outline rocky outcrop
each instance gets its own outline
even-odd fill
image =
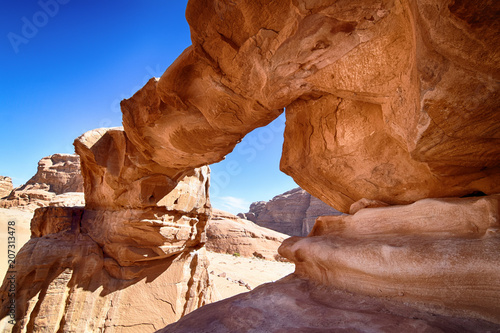
[[[345,2],[321,1],[272,2],[257,6],[250,0],[225,4],[190,1],[185,15],[191,28],[193,45],[185,50],[160,79],[152,79],[132,98],[122,102],[124,129],[135,147],[160,165],[176,169],[195,167],[220,161],[246,133],[273,120],[286,108],[287,120],[281,168],[309,193],[342,212],[348,212],[350,205],[362,198],[375,199],[391,204],[406,204],[428,197],[461,196],[476,191],[492,194],[500,192],[499,159],[498,83],[497,20],[490,14],[496,5],[476,6],[454,1],[421,0],[414,2],[372,2],[365,0]]]
[[[287,119],[281,169],[312,195],[345,213],[360,199],[402,206],[430,197],[457,197],[482,191],[494,202],[500,189],[499,84],[499,4],[489,1],[469,2],[449,0],[383,1],[356,0],[352,1],[305,0],[256,2],[248,0],[233,2],[192,0],[186,10],[193,45],[187,48],[159,79],[151,79],[139,92],[121,103],[124,129],[90,131],[74,142],[81,159],[86,205],[78,228],[34,238],[20,253],[17,329],[27,325],[25,330],[73,330],[86,324],[89,313],[96,314],[100,327],[154,329],[143,320],[151,314],[152,297],[159,302],[164,320],[173,320],[204,303],[210,292],[203,255],[205,229],[210,213],[207,164],[221,161],[248,132],[273,120],[286,108]],[[335,227],[323,224],[307,238],[293,237],[285,241],[280,252],[297,264],[296,274],[317,283],[407,302],[426,311],[482,318],[498,322],[498,246],[497,217],[490,225],[482,214],[457,224],[449,219],[444,208],[428,218],[433,224],[414,221],[415,227],[393,226],[369,217],[354,225],[342,216]],[[286,303],[285,313],[252,306],[234,316],[234,306],[218,317],[237,328],[273,322],[266,315],[283,315],[283,321],[295,322],[300,305],[312,306],[312,294],[299,298],[276,297],[272,305]],[[387,325],[395,330],[428,330],[441,327],[433,319],[414,321],[412,309],[409,316],[390,316]],[[347,317],[351,329],[384,319],[384,308],[376,307]],[[353,208],[358,216],[368,209],[387,210],[395,214],[392,220],[405,221],[407,211],[398,207],[361,208],[365,203]],[[305,328],[324,322],[317,318],[337,318],[336,312],[313,310]],[[448,321],[452,327],[489,327],[459,319]],[[365,224],[381,234],[352,235]],[[162,281],[174,291],[159,296],[156,281]],[[2,286],[2,309],[6,309],[8,280]],[[474,201],[459,203],[474,212]],[[89,292],[99,295],[94,302],[85,300]],[[343,329],[346,321],[328,324]],[[320,303],[331,309],[330,298]],[[144,285],[154,290],[133,290]],[[123,308],[140,309],[137,315]],[[48,251],[59,246],[63,251]]]
[[[37,210],[32,222],[32,238],[21,250],[16,258],[15,272],[17,287],[14,299],[8,292],[10,284],[6,278],[0,290],[2,309],[0,316],[5,323],[9,318],[7,305],[13,299],[17,306],[15,331],[94,331],[117,330],[121,332],[150,332],[215,299],[207,269],[208,263],[203,245],[206,241],[205,227],[210,215],[208,192],[209,168],[204,167],[178,172],[175,180],[166,175],[172,171],[142,157],[128,141],[125,133],[119,128],[92,130],[74,141],[76,150],[81,157],[81,169],[85,182],[85,208],[45,207]],[[93,319],[88,321],[89,313]]]
[[[247,220],[241,219],[236,216],[226,212],[215,209],[213,209],[211,218],[208,223],[207,230],[207,240],[206,247],[208,251],[230,254],[235,254],[247,257],[255,257],[270,260],[282,260],[277,251],[281,243],[289,236],[259,226]]]
[[[500,260],[497,254],[500,249],[500,217],[499,213],[500,195],[472,198],[425,199],[410,205],[360,209],[355,215],[320,217],[310,235],[305,238],[294,237],[287,239],[279,249],[280,254],[296,263],[296,274],[318,283],[357,293],[380,297],[386,297],[419,307],[432,312],[448,315],[475,317],[500,323],[500,305],[497,301],[500,297]]]
[[[498,302],[500,279],[500,262],[497,255],[500,245],[498,234],[500,230],[499,209],[500,196],[473,198],[425,199],[411,205],[360,209],[355,215],[320,217],[309,237],[292,237],[284,241],[279,253],[294,261],[296,268],[295,273],[277,282],[261,286],[250,292],[208,305],[157,332],[231,332],[240,331],[273,332],[289,331],[296,332],[336,331],[377,332],[493,332],[500,328],[500,310]]]
[[[241,214],[237,215],[252,221],[260,226],[293,236],[306,236],[311,230],[317,217],[324,215],[340,215],[341,213],[312,196],[304,190],[300,188],[296,188],[276,196],[271,200],[267,202],[261,201],[252,203],[248,213]]]
[[[305,14],[308,10],[318,27],[309,42],[324,45],[321,49],[310,48],[312,73],[304,80],[316,89],[315,93],[305,94],[287,106],[287,121],[281,169],[310,193],[346,213],[352,203],[362,198],[375,199],[392,204],[402,204],[428,197],[461,196],[479,190],[490,195],[499,192],[499,119],[497,94],[499,89],[498,48],[487,46],[497,41],[499,28],[490,13],[499,9],[489,8],[484,1],[480,6],[455,1],[420,0],[399,3],[359,1],[333,4],[301,2]],[[334,32],[333,24],[344,24],[344,31],[324,35],[328,26]],[[314,53],[330,54],[344,52],[320,62]]]
[[[83,179],[80,170],[80,156],[73,154],[56,154],[42,158],[39,162],[37,172],[26,184],[45,184],[49,186],[49,191],[55,193],[56,195],[68,192],[83,192]]]
[[[434,332],[495,332],[499,326],[486,321],[431,314],[389,299],[371,297],[353,294],[333,288],[325,287],[292,275],[276,282],[260,286],[248,293],[240,294],[228,299],[205,306],[157,332],[160,333],[204,333],[213,332],[222,333],[245,332]]]
[[[12,179],[9,177],[4,176],[0,176],[0,199],[6,197],[11,192],[13,188]]]
[[[2,200],[0,200],[0,207],[6,208],[17,207],[33,211],[38,208],[50,205],[65,206],[83,205],[83,196],[77,192],[83,192],[83,181],[80,169],[80,156],[72,154],[56,154],[43,158],[39,161],[37,172],[34,176],[23,185],[14,189]]]
[[[16,262],[7,273],[4,283],[0,291],[0,298],[2,302],[0,325],[7,330],[11,328],[13,332],[36,332],[40,331],[55,332],[95,332],[99,331],[134,332],[152,332],[178,319],[183,315],[212,300],[210,281],[205,269],[208,265],[204,249],[183,253],[153,262],[144,262],[133,267],[123,268],[114,260],[106,255],[102,247],[81,229],[82,217],[86,213],[80,208],[57,208],[47,207],[38,209],[33,221],[32,230],[32,239],[26,243],[16,257]],[[16,326],[7,325],[10,299],[15,300]],[[15,299],[9,293],[10,281],[15,281]],[[48,224],[50,217],[52,225]]]

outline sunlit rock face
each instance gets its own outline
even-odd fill
[[[498,47],[498,21],[494,15],[496,4],[422,0],[414,2],[358,1],[286,1],[259,3],[251,2],[190,1],[186,13],[191,29],[193,43],[159,79],[153,79],[132,98],[122,102],[125,132],[136,148],[148,158],[166,167],[181,169],[220,161],[246,133],[273,120],[286,106],[287,120],[281,169],[293,177],[302,188],[337,209],[347,213],[352,203],[362,198],[381,200],[391,204],[404,204],[428,197],[460,196],[476,191],[492,194],[499,191],[500,141]]]
[[[319,70],[305,80],[314,87],[315,94],[307,94],[287,105],[287,123],[281,168],[312,194],[346,213],[353,202],[365,197],[395,204],[408,203],[427,197],[461,196],[477,190],[493,194],[499,191],[498,170],[500,161],[499,130],[500,118],[498,92],[499,84],[498,21],[482,5],[455,1],[383,2],[345,1],[324,8],[325,2],[302,2],[303,7],[351,24],[353,31],[337,33],[344,34],[344,40],[355,39],[356,45],[339,59]],[[338,44],[329,43],[327,49],[343,48]]]
[[[227,254],[271,260],[282,260],[283,258],[279,256],[277,250],[287,235],[262,227],[252,222],[226,212],[217,209],[213,209],[211,218],[208,223],[207,232],[207,240],[206,247],[208,251]]]
[[[469,198],[426,199],[407,205],[362,209],[353,215],[319,217],[308,238],[293,237],[284,241],[279,250],[280,254],[296,263],[296,274],[316,282],[352,292],[390,298],[423,307],[428,310],[449,315],[475,317],[500,323],[500,305],[497,301],[500,297],[500,260],[497,255],[500,250],[500,218],[499,213],[500,195],[486,197]]]
[[[54,154],[52,155],[41,159],[38,164],[37,173],[25,184],[47,184],[49,187],[49,191],[53,192],[56,194],[62,194],[68,192],[83,192],[83,180],[80,173],[80,156],[73,154]]]
[[[204,332],[230,333],[237,332],[334,332],[430,332],[434,333],[449,332],[473,332],[480,333],[495,332],[499,326],[483,320],[427,313],[406,304],[385,298],[372,297],[346,292],[291,275],[278,281],[260,286],[250,292],[237,295],[228,299],[205,306],[158,331],[158,333],[181,333]]]
[[[210,205],[208,197],[209,170],[207,166],[174,172],[143,157],[128,140],[121,128],[91,130],[75,140],[76,151],[80,155],[86,202],[86,207],[48,207],[37,209],[31,225],[33,238],[20,250],[13,268],[16,278],[16,293],[13,299],[9,294],[10,283],[5,279],[0,291],[2,324],[16,332],[51,331],[87,331],[152,332],[205,304],[214,301],[216,296],[207,271],[208,263],[203,245],[206,241],[205,227],[210,215]],[[8,305],[12,298],[16,303],[16,326],[6,325],[10,318]]]
[[[273,120],[286,109],[287,119],[281,169],[311,194],[342,212],[349,212],[353,203],[366,199],[352,209],[353,217],[322,218],[308,238],[291,238],[284,243],[280,253],[297,263],[297,275],[309,279],[304,286],[293,276],[294,286],[307,289],[313,282],[358,293],[395,298],[431,312],[473,317],[498,322],[499,272],[498,198],[494,194],[500,192],[499,36],[498,3],[430,0],[400,1],[339,0],[239,1],[190,0],[186,13],[194,44],[185,50],[159,79],[153,78],[131,98],[121,102],[124,128],[100,129],[86,133],[74,142],[82,163],[86,208],[69,213],[45,213],[56,225],[37,220],[37,235],[19,252],[18,330],[31,331],[100,330],[104,328],[154,330],[204,304],[212,296],[203,251],[205,227],[210,213],[207,164],[221,161],[248,132]],[[489,195],[485,201],[460,201],[457,205],[467,219],[451,219],[452,211],[430,203],[425,212],[438,207],[432,216],[421,214],[419,200],[434,197],[458,197],[472,193]],[[317,302],[307,323],[318,324],[316,318],[337,305],[321,300],[316,291],[291,298],[276,296],[290,306],[287,316],[293,316],[299,303]],[[415,312],[395,310],[386,327],[433,331],[441,326],[425,314],[426,324],[414,322]],[[350,327],[331,321],[329,328],[361,329],[382,318],[379,305],[374,305],[371,320],[366,311],[349,316]],[[224,322],[238,332],[241,322],[262,318],[260,327],[267,332],[265,316],[251,304],[235,322]],[[1,288],[2,309],[6,309],[8,281]],[[161,313],[146,313],[142,305],[155,303]],[[491,327],[460,322],[443,327]],[[97,326],[85,327],[90,312]],[[386,204],[412,204],[416,206],[382,207]],[[474,214],[478,206],[492,215]],[[409,214],[421,219],[408,219],[409,226],[403,225]]]
[[[10,332],[151,332],[179,319],[183,315],[213,300],[212,288],[207,271],[208,262],[204,250],[187,251],[162,259],[138,263],[130,267],[123,267],[107,254],[99,244],[80,228],[84,208],[56,207],[46,207],[36,210],[32,226],[32,239],[25,244],[16,257],[16,263],[8,273],[0,290],[1,312],[0,326]],[[16,325],[9,325],[10,284],[8,278],[15,275],[15,309]]]
[[[11,191],[8,193],[0,194],[0,207],[5,208],[17,207],[26,210],[34,210],[38,208],[51,205],[64,206],[69,206],[81,204],[83,197],[80,192],[83,192],[83,181],[80,170],[80,159],[78,155],[72,154],[55,154],[42,158],[38,163],[37,173],[23,185],[12,190],[12,183],[10,182]],[[0,177],[0,189],[4,182]]]
[[[4,176],[0,176],[0,198],[7,197],[5,196],[9,195],[13,188],[12,180],[10,177]]]
[[[255,202],[250,205],[249,212],[237,214],[238,215],[254,222],[260,226],[267,228],[292,236],[307,236],[313,227],[315,221],[318,216],[327,215],[340,215],[341,213],[311,195],[301,188],[296,188],[276,196],[269,201],[261,201]]]

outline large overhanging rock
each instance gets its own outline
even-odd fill
[[[187,12],[193,43],[159,79],[153,79],[131,99],[123,101],[124,127],[129,139],[145,157],[163,166],[181,170],[220,161],[246,133],[271,121],[286,107],[287,123],[281,169],[311,194],[346,213],[352,203],[362,198],[377,199],[392,204],[404,204],[428,197],[460,196],[477,191],[492,194],[500,191],[500,165],[499,60],[498,21],[492,13],[498,5],[429,0],[409,1],[271,1],[258,4],[248,0],[239,2],[189,1]]]
[[[87,328],[92,331],[116,325],[123,327],[144,326],[143,315],[114,309],[113,291],[122,290],[124,304],[150,294],[137,282],[163,281],[173,290],[166,299],[152,292],[170,321],[203,304],[210,292],[203,255],[204,231],[209,212],[207,164],[222,160],[248,132],[273,120],[286,108],[287,122],[281,168],[308,192],[345,213],[358,199],[379,200],[391,204],[405,204],[429,197],[461,196],[473,192],[500,193],[499,32],[498,3],[426,0],[379,1],[357,0],[223,1],[201,0],[189,2],[186,14],[191,28],[193,45],[185,50],[160,79],[152,79],[131,98],[122,102],[124,129],[96,130],[85,134],[74,143],[82,162],[86,206],[78,223],[74,213],[57,215],[55,230],[64,225],[63,216],[71,217],[70,229],[32,239],[21,253],[18,329],[71,330],[82,306],[98,312],[109,304],[110,313],[95,315],[100,319],[125,317],[113,323]],[[376,237],[342,235],[328,223],[318,224],[314,236],[303,239],[292,238],[283,245],[282,253],[297,262],[297,274],[322,283],[370,294],[382,290],[380,294],[424,304],[446,304],[444,309],[497,321],[498,277],[498,234],[491,228],[474,230],[470,236],[455,235],[438,213],[441,233],[437,238],[428,224],[403,234],[397,224]],[[2,287],[2,309],[6,309],[8,285],[7,280]],[[53,229],[44,221],[38,220],[39,233]],[[346,230],[358,230],[345,217]],[[47,253],[59,244],[63,250]],[[60,311],[50,312],[55,303]],[[462,224],[458,231],[469,232]],[[475,295],[476,286],[485,286]],[[86,297],[96,300],[86,304]]]

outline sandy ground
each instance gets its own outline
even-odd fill
[[[293,272],[295,266],[291,263],[277,262],[254,258],[237,257],[232,255],[208,252],[210,263],[209,272],[219,295],[219,299],[230,297],[243,292],[247,292],[261,284],[269,282],[275,281]],[[9,236],[8,221],[15,221],[15,252],[17,253],[20,249],[30,238],[30,223],[33,213],[14,209],[6,209],[0,208],[0,277],[2,282],[8,267],[8,252]]]
[[[233,255],[208,252],[208,256],[210,261],[209,271],[216,288],[220,295],[220,299],[227,298],[243,292],[247,292],[261,284],[275,281],[287,275],[293,273],[295,267],[293,263],[277,262],[254,258],[235,257]]]
[[[15,249],[11,247],[11,251],[15,251],[16,254],[20,249],[30,238],[31,233],[30,230],[30,223],[33,213],[14,209],[8,209],[0,208],[0,242],[1,246],[0,251],[0,281],[2,281],[8,268],[9,244],[9,240],[11,241],[15,239]],[[15,221],[15,230],[10,229],[11,233],[9,236],[9,221]],[[12,236],[14,239],[8,239]]]

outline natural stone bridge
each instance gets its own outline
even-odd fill
[[[500,323],[499,198],[500,187],[499,38],[499,4],[486,1],[470,2],[455,0],[338,1],[318,0],[258,1],[191,0],[186,11],[193,42],[159,79],[154,77],[130,99],[122,101],[123,128],[93,130],[74,141],[81,159],[86,201],[85,209],[38,210],[36,217],[58,222],[31,239],[16,259],[19,274],[15,331],[152,331],[173,322],[213,299],[204,251],[205,225],[210,214],[208,165],[222,160],[247,133],[272,121],[286,109],[286,125],[281,170],[293,177],[302,188],[339,210],[349,212],[352,204],[356,215],[319,219],[310,237],[288,239],[280,252],[297,264],[297,274],[285,282],[302,293],[294,300],[319,299],[321,292],[309,282],[360,294],[350,297],[337,294],[339,305],[323,302],[323,312],[345,305],[347,326],[308,317],[312,313],[294,314],[304,326],[288,320],[291,329],[322,327],[362,329],[380,320],[391,329],[466,327],[479,330],[494,327],[482,319]],[[164,332],[194,332],[198,326],[217,325],[218,332],[231,331],[236,323],[206,312],[228,310],[228,301],[198,311]],[[287,325],[287,307],[274,313],[275,323],[265,320],[273,311],[248,311],[261,296],[257,290],[239,300],[250,305],[240,315],[254,317],[246,326],[271,332],[270,324]],[[378,300],[363,298],[363,303],[397,301],[389,305],[353,308],[347,299],[357,300],[364,295],[383,297]],[[282,292],[280,283],[265,287],[270,299]],[[2,288],[2,318],[6,318],[7,291],[5,282]],[[462,196],[481,192],[489,197],[458,199]],[[420,309],[417,326],[411,305]],[[441,324],[426,313],[440,313]],[[383,317],[381,307],[395,315]],[[449,315],[479,319],[452,319]],[[455,199],[421,200],[447,197]],[[324,291],[325,298],[333,291]]]

